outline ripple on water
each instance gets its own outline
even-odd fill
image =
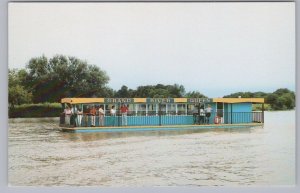
[[[295,185],[295,138],[294,111],[265,113],[265,128],[220,130],[166,131],[133,132],[125,133],[65,133],[59,131],[56,122],[35,119],[9,120],[9,164],[8,168],[10,184],[20,186],[237,186],[244,185],[248,186],[267,185]]]

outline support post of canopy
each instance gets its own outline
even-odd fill
[[[262,103],[262,123],[264,123],[264,103]]]
[[[225,114],[224,116],[225,110],[224,111],[225,107],[224,109],[225,106],[223,101],[223,107],[222,118],[221,119],[223,124],[225,121]]]
[[[159,126],[163,125],[162,124],[161,116],[162,116],[161,108],[161,104],[159,102]]]
[[[117,106],[119,107],[116,108],[118,113],[117,114],[118,122],[118,126],[122,125],[121,124],[121,116],[120,109],[121,105],[120,104],[122,103],[118,103]]]
[[[215,116],[218,116],[218,103],[216,101],[216,109],[215,113],[216,111]]]
[[[135,116],[137,116],[138,112],[138,104],[134,104],[135,108]]]
[[[166,113],[167,116],[168,112],[168,104],[166,102],[166,109],[165,107]]]
[[[232,118],[233,120],[233,113],[232,106],[232,102],[231,105],[231,109],[230,107],[231,111],[231,114],[230,112],[231,116],[231,120],[230,118],[231,121],[231,125],[233,123]]]

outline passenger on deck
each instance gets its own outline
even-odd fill
[[[100,106],[99,111],[99,124],[100,126],[104,126],[104,117],[105,113],[102,106]]]
[[[86,126],[88,126],[88,122],[90,114],[90,109],[91,111],[90,106],[86,106],[86,108],[83,108],[83,112],[84,124]]]
[[[80,127],[81,125],[83,113],[83,111],[79,108],[77,111],[77,126]]]
[[[204,124],[205,122],[205,115],[204,106],[202,105],[200,106],[199,115],[199,124]]]
[[[195,105],[192,112],[193,116],[193,123],[196,124],[197,124],[198,120],[197,119],[198,113],[198,109],[196,105]]]
[[[209,104],[205,110],[206,122],[208,125],[209,123],[209,121],[211,114],[212,109],[210,105]]]
[[[71,107],[72,114],[76,114],[77,113],[77,109],[76,105],[75,105]]]
[[[120,111],[121,111],[122,121],[122,125],[127,125],[127,119],[128,107],[124,104],[122,104]]]
[[[115,106],[112,106],[111,110],[110,108],[110,115],[112,118],[112,126],[115,126],[116,114]]]
[[[71,105],[71,113],[70,124],[72,125],[76,125],[77,126],[78,125],[77,120],[77,109],[76,105],[72,106],[74,105]]]
[[[116,116],[116,113],[115,106],[111,106],[113,107],[110,109],[110,115],[112,116]]]
[[[89,111],[91,118],[91,125],[92,127],[95,126],[95,123],[96,109],[94,105],[90,110],[90,113]]]
[[[68,105],[64,111],[65,117],[65,124],[70,125],[70,120],[72,112],[69,106]]]

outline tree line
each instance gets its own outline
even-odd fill
[[[265,103],[270,104],[272,110],[287,110],[294,109],[295,105],[295,92],[292,91],[286,88],[281,88],[271,93],[261,92],[239,92],[233,93],[229,95],[224,96],[224,98],[235,98],[240,96],[243,98],[263,98],[265,99]]]
[[[9,69],[9,104],[11,108],[17,105],[33,103],[55,102],[59,102],[61,98],[70,97],[125,97],[123,98],[146,97],[160,98],[167,97],[188,97],[207,98],[206,96],[196,91],[186,93],[184,86],[176,84],[172,85],[165,85],[161,84],[153,85],[140,86],[135,89],[130,89],[124,85],[118,90],[114,90],[107,86],[109,78],[105,71],[94,65],[90,65],[86,61],[73,57],[61,55],[57,55],[49,59],[45,56],[38,57],[30,59],[28,63],[24,69]]]
[[[59,102],[61,98],[70,97],[105,97],[136,98],[140,97],[163,98],[178,98],[182,97],[195,98],[208,98],[199,91],[186,92],[184,86],[176,84],[170,85],[163,85],[163,84],[139,86],[135,89],[131,89],[124,85],[118,90],[114,90],[107,85],[109,81],[109,77],[106,72],[95,65],[88,64],[88,62],[74,57],[61,55],[57,55],[49,59],[45,56],[37,57],[30,59],[28,63],[24,69],[9,69],[9,91],[9,106],[13,107],[17,105],[35,103],[46,103]],[[240,92],[231,94],[223,97],[236,97],[240,96],[244,98],[248,98],[262,97],[266,99],[266,102],[271,104],[272,108],[276,110],[281,109],[291,109],[295,107],[295,93],[287,89],[279,89],[272,93],[256,92]]]

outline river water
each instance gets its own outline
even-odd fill
[[[155,186],[248,186],[295,185],[295,111],[283,111],[281,112],[265,112],[265,126],[248,129],[175,131],[162,131],[115,133],[66,133],[58,130],[57,122],[52,120],[36,119],[9,119],[9,125],[8,164],[9,185],[14,186],[102,186],[117,187],[132,186],[136,187]]]

